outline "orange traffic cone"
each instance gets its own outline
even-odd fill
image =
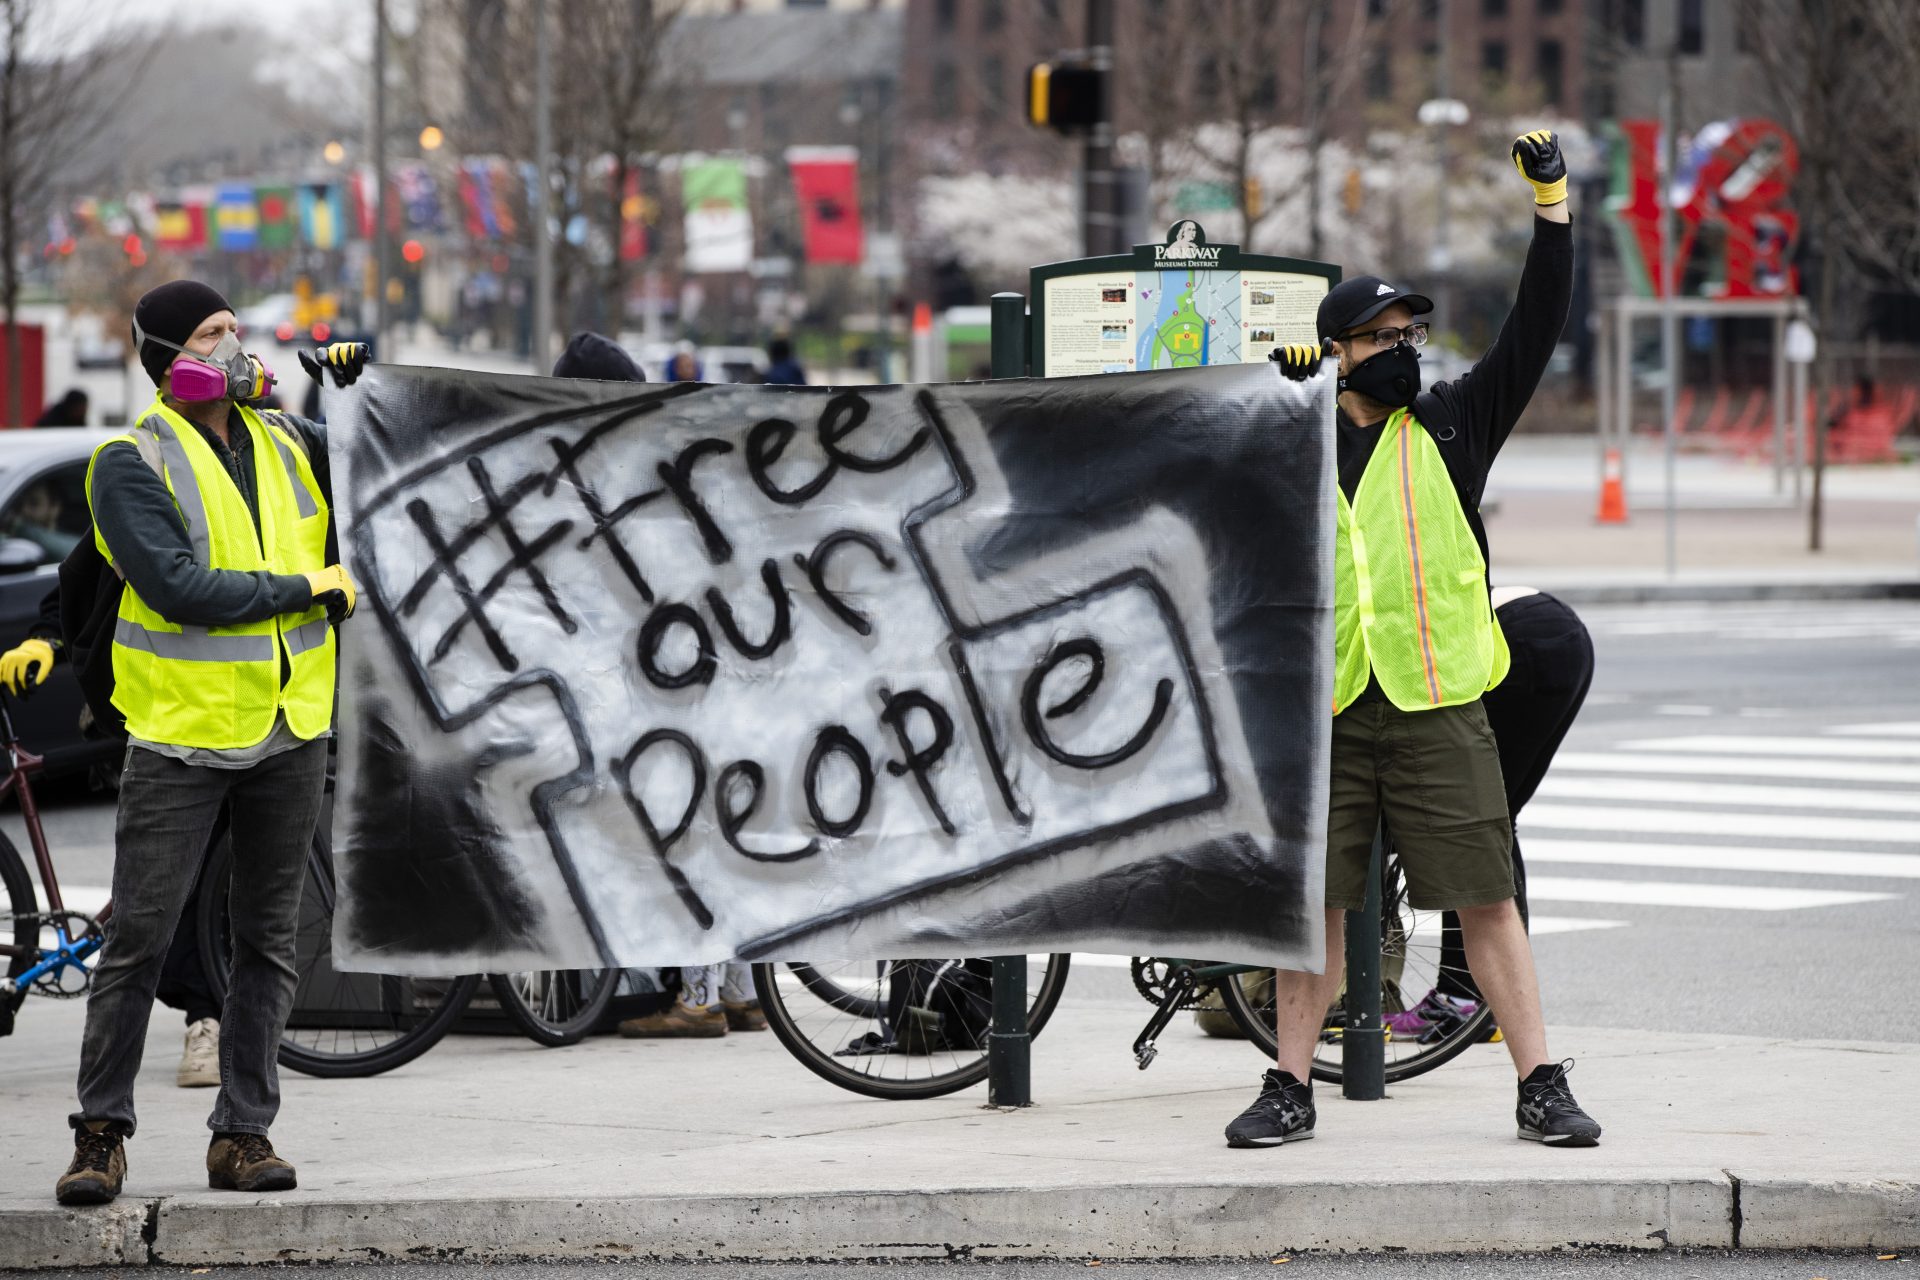
[[[1629,519],[1622,475],[1622,464],[1620,450],[1610,449],[1605,452],[1602,482],[1596,519],[1600,524],[1626,524]]]

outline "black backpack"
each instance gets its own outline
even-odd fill
[[[114,685],[112,646],[123,581],[100,552],[91,526],[59,567],[58,586],[61,626],[67,652],[94,723],[87,730],[89,736],[126,736],[125,717],[112,703]]]
[[[992,962],[987,958],[904,961],[895,963],[889,985],[887,1018],[897,1050],[921,1055],[944,1051],[976,1052],[985,1048],[991,1024],[992,998]]]

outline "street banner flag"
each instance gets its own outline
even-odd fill
[[[803,222],[805,258],[811,264],[859,264],[863,259],[863,238],[858,189],[857,152],[852,147],[792,147],[786,153]]]
[[[409,975],[765,960],[917,958],[1083,951],[1197,956],[1313,970],[1322,964],[1335,519],[1332,380],[1293,384],[1267,363],[1117,375],[861,388],[613,384],[376,364],[350,388],[325,392],[340,543],[362,607],[342,631],[335,965]]]
[[[619,242],[619,254],[622,261],[630,262],[644,259],[648,252],[646,217],[647,202],[640,190],[640,176],[637,170],[629,170],[625,177],[623,187],[619,194],[620,237]]]
[[[332,183],[309,183],[302,186],[299,191],[300,217],[303,238],[310,247],[324,251],[339,248],[345,231],[339,186]]]
[[[494,211],[494,201],[488,162],[484,160],[470,159],[462,162],[458,182],[468,238],[474,241],[499,239],[500,230]]]
[[[374,172],[371,166],[362,165],[356,167],[350,174],[349,181],[355,236],[361,240],[371,240],[374,236],[377,212],[377,197]]]
[[[292,188],[281,186],[257,187],[256,198],[259,215],[259,238],[261,247],[270,250],[286,249],[292,246],[296,234],[294,194]]]
[[[253,187],[245,184],[224,184],[218,187],[214,212],[217,248],[228,251],[247,251],[259,247],[259,218]]]
[[[199,251],[205,247],[207,233],[205,205],[189,205],[176,201],[160,201],[155,204],[155,235],[159,247],[166,252],[187,253]]]
[[[514,238],[521,223],[520,214],[516,213],[515,197],[519,187],[515,180],[512,165],[504,159],[494,158],[487,163],[488,187],[492,197],[492,217],[500,235],[506,238]]]
[[[754,250],[753,229],[748,205],[746,173],[737,159],[709,158],[690,162],[682,170],[686,249],[684,268],[694,273],[744,271],[752,264]]]

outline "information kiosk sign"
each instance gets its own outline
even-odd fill
[[[1242,253],[1236,244],[1210,244],[1199,222],[1183,218],[1171,225],[1164,243],[1137,245],[1131,253],[1040,265],[1030,270],[1030,367],[1034,375],[1047,377],[1265,361],[1275,345],[1315,341],[1315,314],[1320,300],[1342,274],[1333,264],[1278,256]]]

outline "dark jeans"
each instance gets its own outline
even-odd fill
[[[161,1003],[183,1012],[188,1026],[207,1018],[219,1018],[221,1009],[201,959],[199,921],[201,895],[211,891],[202,876],[213,851],[227,835],[229,824],[225,807],[220,810],[191,895],[183,908],[159,978],[156,996]]]
[[[221,805],[228,804],[233,831],[246,833],[236,850],[230,900],[234,956],[219,1038],[221,1087],[208,1123],[215,1132],[266,1133],[278,1111],[277,1049],[295,988],[294,946],[305,860],[321,807],[327,766],[327,742],[320,738],[243,770],[196,767],[142,748],[130,748],[120,787],[113,882],[114,912],[89,996],[78,1083],[80,1109],[70,1122],[104,1121],[130,1136],[135,1130],[133,1091],[154,1000],[175,928],[193,886]]]

